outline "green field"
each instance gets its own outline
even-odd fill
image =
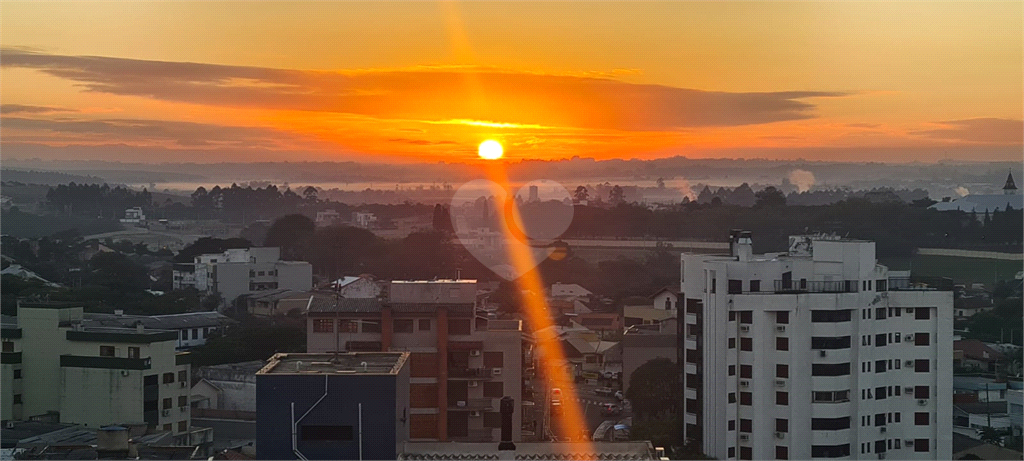
[[[957,284],[983,283],[987,287],[991,289],[996,281],[1013,279],[1016,273],[1024,268],[1024,264],[1020,261],[1012,261],[991,259],[927,255],[916,255],[911,258],[884,258],[879,260],[880,264],[887,265],[890,270],[912,270],[912,275],[921,276],[931,276],[950,277]]]

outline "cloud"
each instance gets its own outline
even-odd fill
[[[993,118],[977,118],[970,119],[935,122],[943,128],[911,132],[908,134],[936,139],[976,143],[982,143],[1012,145],[1019,145],[1024,144],[1024,121],[1020,120]]]
[[[549,74],[463,66],[418,67],[393,70],[374,69],[345,72],[314,71],[86,56],[57,55],[21,49],[0,48],[2,67],[33,69],[74,82],[86,91],[207,105],[347,113],[386,119],[409,119],[429,121],[469,120],[557,127],[643,131],[675,130],[690,127],[735,126],[814,118],[814,105],[805,100],[812,98],[847,96],[839,92],[799,91],[742,93],[710,91],[622,82],[606,75],[580,74]]]
[[[881,126],[881,124],[875,123],[849,123],[844,126],[855,128],[877,128]]]
[[[75,109],[44,106],[25,105],[17,104],[2,104],[0,107],[0,113],[6,114],[21,113],[32,113],[36,114],[66,112],[76,112]]]
[[[419,139],[397,138],[388,139],[388,142],[397,143],[402,143],[416,145],[452,145],[457,143],[453,141],[432,141]]]
[[[48,133],[51,142],[85,141],[92,140],[105,143],[111,141],[137,143],[160,143],[175,144],[179,146],[205,146],[213,144],[244,146],[274,147],[279,140],[294,138],[291,134],[270,128],[230,126],[187,122],[137,119],[118,119],[84,120],[66,118],[54,120],[37,119],[18,117],[4,117],[2,124],[4,141],[35,141],[36,137],[11,134],[9,130],[16,130],[28,133]]]

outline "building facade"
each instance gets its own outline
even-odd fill
[[[345,353],[341,354],[276,354],[256,376],[257,400],[257,454],[259,459],[324,459],[328,460],[397,459],[400,448],[410,438],[409,395],[410,380],[409,353]]]
[[[682,254],[680,360],[683,364],[684,436],[701,443],[703,452],[718,459],[785,459],[889,457],[897,459],[950,459],[952,444],[952,292],[926,289],[895,289],[886,267],[876,264],[874,243],[830,237],[792,237],[788,253],[753,255],[750,232],[734,232],[730,237],[731,255],[719,256]]]
[[[521,320],[491,320],[475,312],[476,280],[437,280],[433,281],[392,281],[386,299],[366,298],[317,298],[311,303],[307,318],[307,351],[314,353],[341,351],[410,351],[410,439],[424,441],[497,441],[500,425],[499,398],[512,395],[519,402],[523,402],[523,344]],[[514,440],[521,440],[523,415],[520,407],[514,414]]]
[[[240,296],[267,290],[286,289],[298,291],[309,291],[312,287],[312,267],[310,263],[301,261],[284,261],[280,259],[280,247],[256,247],[241,249],[229,249],[222,253],[196,256],[191,266],[178,264],[174,267],[172,283],[174,289],[193,287],[207,294],[219,294],[225,305],[230,305]]]
[[[37,304],[19,303],[17,325],[5,322],[3,326],[4,359],[3,370],[3,420],[25,420],[38,415],[59,412],[60,421],[94,427],[109,425],[144,426],[151,431],[166,431],[182,437],[186,445],[192,431],[189,407],[190,367],[187,353],[176,353],[178,334],[173,331],[147,330],[141,325],[134,328],[92,327],[83,322],[83,308],[65,304]]]

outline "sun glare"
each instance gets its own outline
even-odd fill
[[[495,160],[501,158],[503,155],[503,148],[499,142],[492,140],[486,140],[480,144],[478,152],[480,157],[487,160]]]

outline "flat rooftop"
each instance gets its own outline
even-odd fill
[[[406,352],[351,352],[337,354],[283,353],[275,354],[263,368],[258,371],[256,375],[279,374],[334,374],[345,375],[352,374],[391,375],[397,374],[409,359],[410,354]]]
[[[421,284],[442,283],[446,284],[453,283],[457,283],[476,284],[478,280],[472,279],[438,279],[434,280],[395,280],[390,282],[393,284]]]

